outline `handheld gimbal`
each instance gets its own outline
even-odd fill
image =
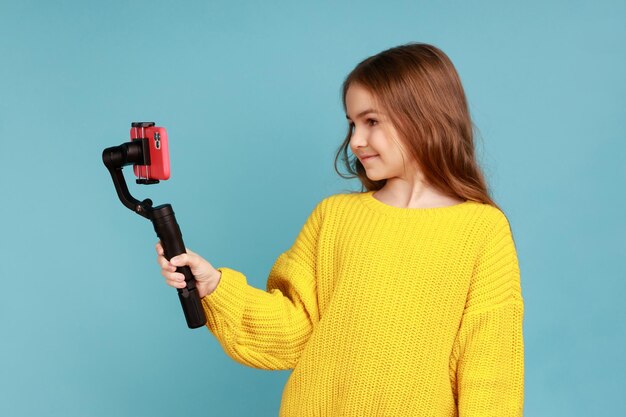
[[[151,221],[155,231],[163,246],[165,258],[169,260],[173,257],[186,252],[180,229],[170,204],[165,204],[153,207],[150,199],[140,201],[132,197],[128,189],[122,170],[124,166],[129,165],[141,166],[147,169],[150,165],[150,137],[137,137],[128,142],[118,146],[107,148],[102,153],[103,161],[110,173],[119,198],[126,207]],[[203,310],[196,285],[196,280],[188,266],[177,267],[177,272],[185,275],[186,288],[177,289],[182,308],[189,328],[198,328],[206,325],[206,317]],[[154,127],[154,122],[134,122],[131,126],[144,133],[144,128]],[[136,180],[141,184],[151,184],[158,183],[158,180],[146,178]]]

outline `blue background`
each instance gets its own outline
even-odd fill
[[[163,284],[153,247],[157,240],[149,222],[121,206],[100,156],[104,148],[127,142],[130,121],[152,120],[169,130],[172,178],[149,188],[135,185],[127,167],[126,177],[135,196],[173,204],[187,245],[217,266],[229,266],[245,273],[251,285],[262,289],[276,257],[290,246],[314,205],[329,194],[358,189],[358,182],[342,180],[333,170],[334,153],[347,130],[339,93],[342,80],[359,61],[382,50],[411,41],[430,42],[447,52],[461,75],[478,132],[476,148],[494,196],[508,216],[516,238],[525,302],[526,416],[626,415],[625,383],[626,198],[623,191],[626,178],[626,1],[414,2],[388,1],[246,2],[234,1],[0,2],[0,181],[1,187],[0,416],[276,416],[288,371],[258,371],[232,361],[207,329],[187,330],[175,290]]]

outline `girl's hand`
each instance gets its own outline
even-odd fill
[[[185,248],[187,253],[181,254],[174,257],[169,261],[164,257],[164,251],[160,241],[156,245],[157,261],[161,268],[161,274],[166,278],[166,284],[176,288],[184,288],[186,285],[183,274],[175,271],[178,266],[188,265],[197,282],[196,285],[201,299],[211,293],[216,289],[221,277],[221,272],[217,270],[207,261],[187,248]]]

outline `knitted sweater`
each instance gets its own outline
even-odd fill
[[[222,266],[220,284],[201,301],[207,315],[207,326],[230,357],[247,366],[266,370],[293,369],[283,391],[279,417],[374,416],[522,416],[524,389],[523,301],[517,255],[508,219],[493,206],[471,201],[443,208],[395,208],[376,199],[371,192],[333,195],[322,200],[311,213],[292,246],[278,257],[270,272],[266,291],[249,286],[243,273]]]

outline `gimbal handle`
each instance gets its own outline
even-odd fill
[[[174,212],[170,204],[153,207],[150,198],[141,202],[130,195],[122,170],[123,166],[133,164],[146,165],[146,154],[145,139],[136,139],[131,142],[125,143],[119,146],[107,148],[103,151],[103,161],[110,173],[119,198],[125,206],[151,221],[164,249],[165,258],[169,261],[173,257],[186,252],[180,229],[175,217]],[[182,273],[185,277],[186,287],[181,289],[177,289],[182,308],[189,328],[198,328],[206,325],[206,317],[200,301],[195,279],[189,266],[177,267],[176,272]]]
[[[181,254],[186,253],[185,247],[180,229],[170,204],[166,204],[154,208],[150,211],[151,215],[151,219],[156,233],[159,238],[164,249],[164,256],[168,261],[173,257]],[[185,265],[181,267],[177,267],[176,272],[182,273],[185,278],[186,287],[181,289],[177,289],[181,305],[189,328],[197,328],[206,325],[206,318],[196,286],[196,280],[191,271],[190,267]]]

